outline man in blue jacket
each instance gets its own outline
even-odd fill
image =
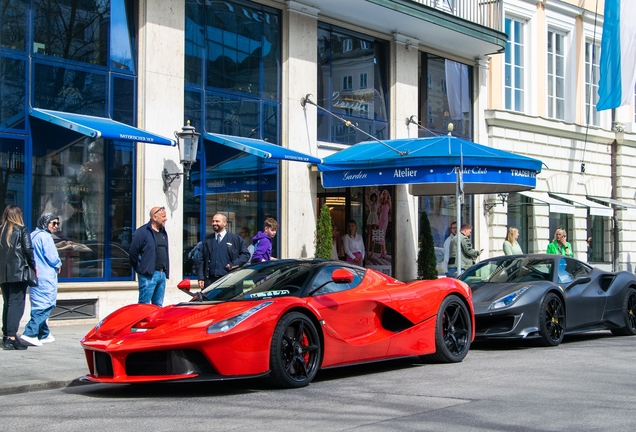
[[[139,293],[139,303],[154,304],[162,307],[165,291],[166,281],[169,277],[169,259],[168,236],[164,226],[167,220],[165,207],[155,206],[150,211],[150,221],[136,230],[132,239],[129,258],[131,266],[138,275]]]

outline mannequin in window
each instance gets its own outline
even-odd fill
[[[78,177],[82,197],[84,212],[85,227],[87,241],[94,241],[103,236],[103,228],[105,215],[104,210],[105,173],[104,164],[104,149],[102,141],[93,141],[88,147],[89,156],[88,161],[83,164],[80,170]]]

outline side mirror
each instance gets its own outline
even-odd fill
[[[192,293],[190,288],[191,282],[189,278],[187,278],[178,283],[177,288],[183,292],[193,297],[197,294]]]
[[[591,278],[587,276],[583,277],[581,277],[576,279],[569,284],[565,289],[568,290],[577,285],[582,284],[586,284],[590,282],[591,282]]]
[[[337,269],[333,271],[332,276],[332,280],[333,282],[338,284],[347,283],[352,283],[354,279],[354,275],[348,270],[344,269]]]
[[[311,296],[318,291],[328,284],[332,282],[338,284],[352,283],[354,279],[354,276],[352,272],[343,268],[333,270],[331,278],[332,279],[325,282],[319,286],[311,290],[306,296]]]

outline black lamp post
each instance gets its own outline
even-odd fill
[[[166,192],[174,180],[180,176],[185,174],[186,178],[188,177],[192,164],[196,162],[198,145],[200,134],[196,131],[194,127],[190,125],[190,121],[188,120],[186,125],[182,127],[182,131],[173,133],[177,139],[179,148],[180,161],[183,166],[184,172],[182,173],[169,173],[165,167],[162,175],[164,184],[163,189]]]

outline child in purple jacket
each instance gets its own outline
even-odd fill
[[[276,220],[270,217],[267,217],[264,222],[264,227],[263,231],[259,231],[252,239],[254,247],[254,252],[251,261],[253,263],[268,261],[275,258],[271,258],[272,250],[272,244],[271,239],[275,237],[278,228],[278,224]]]

